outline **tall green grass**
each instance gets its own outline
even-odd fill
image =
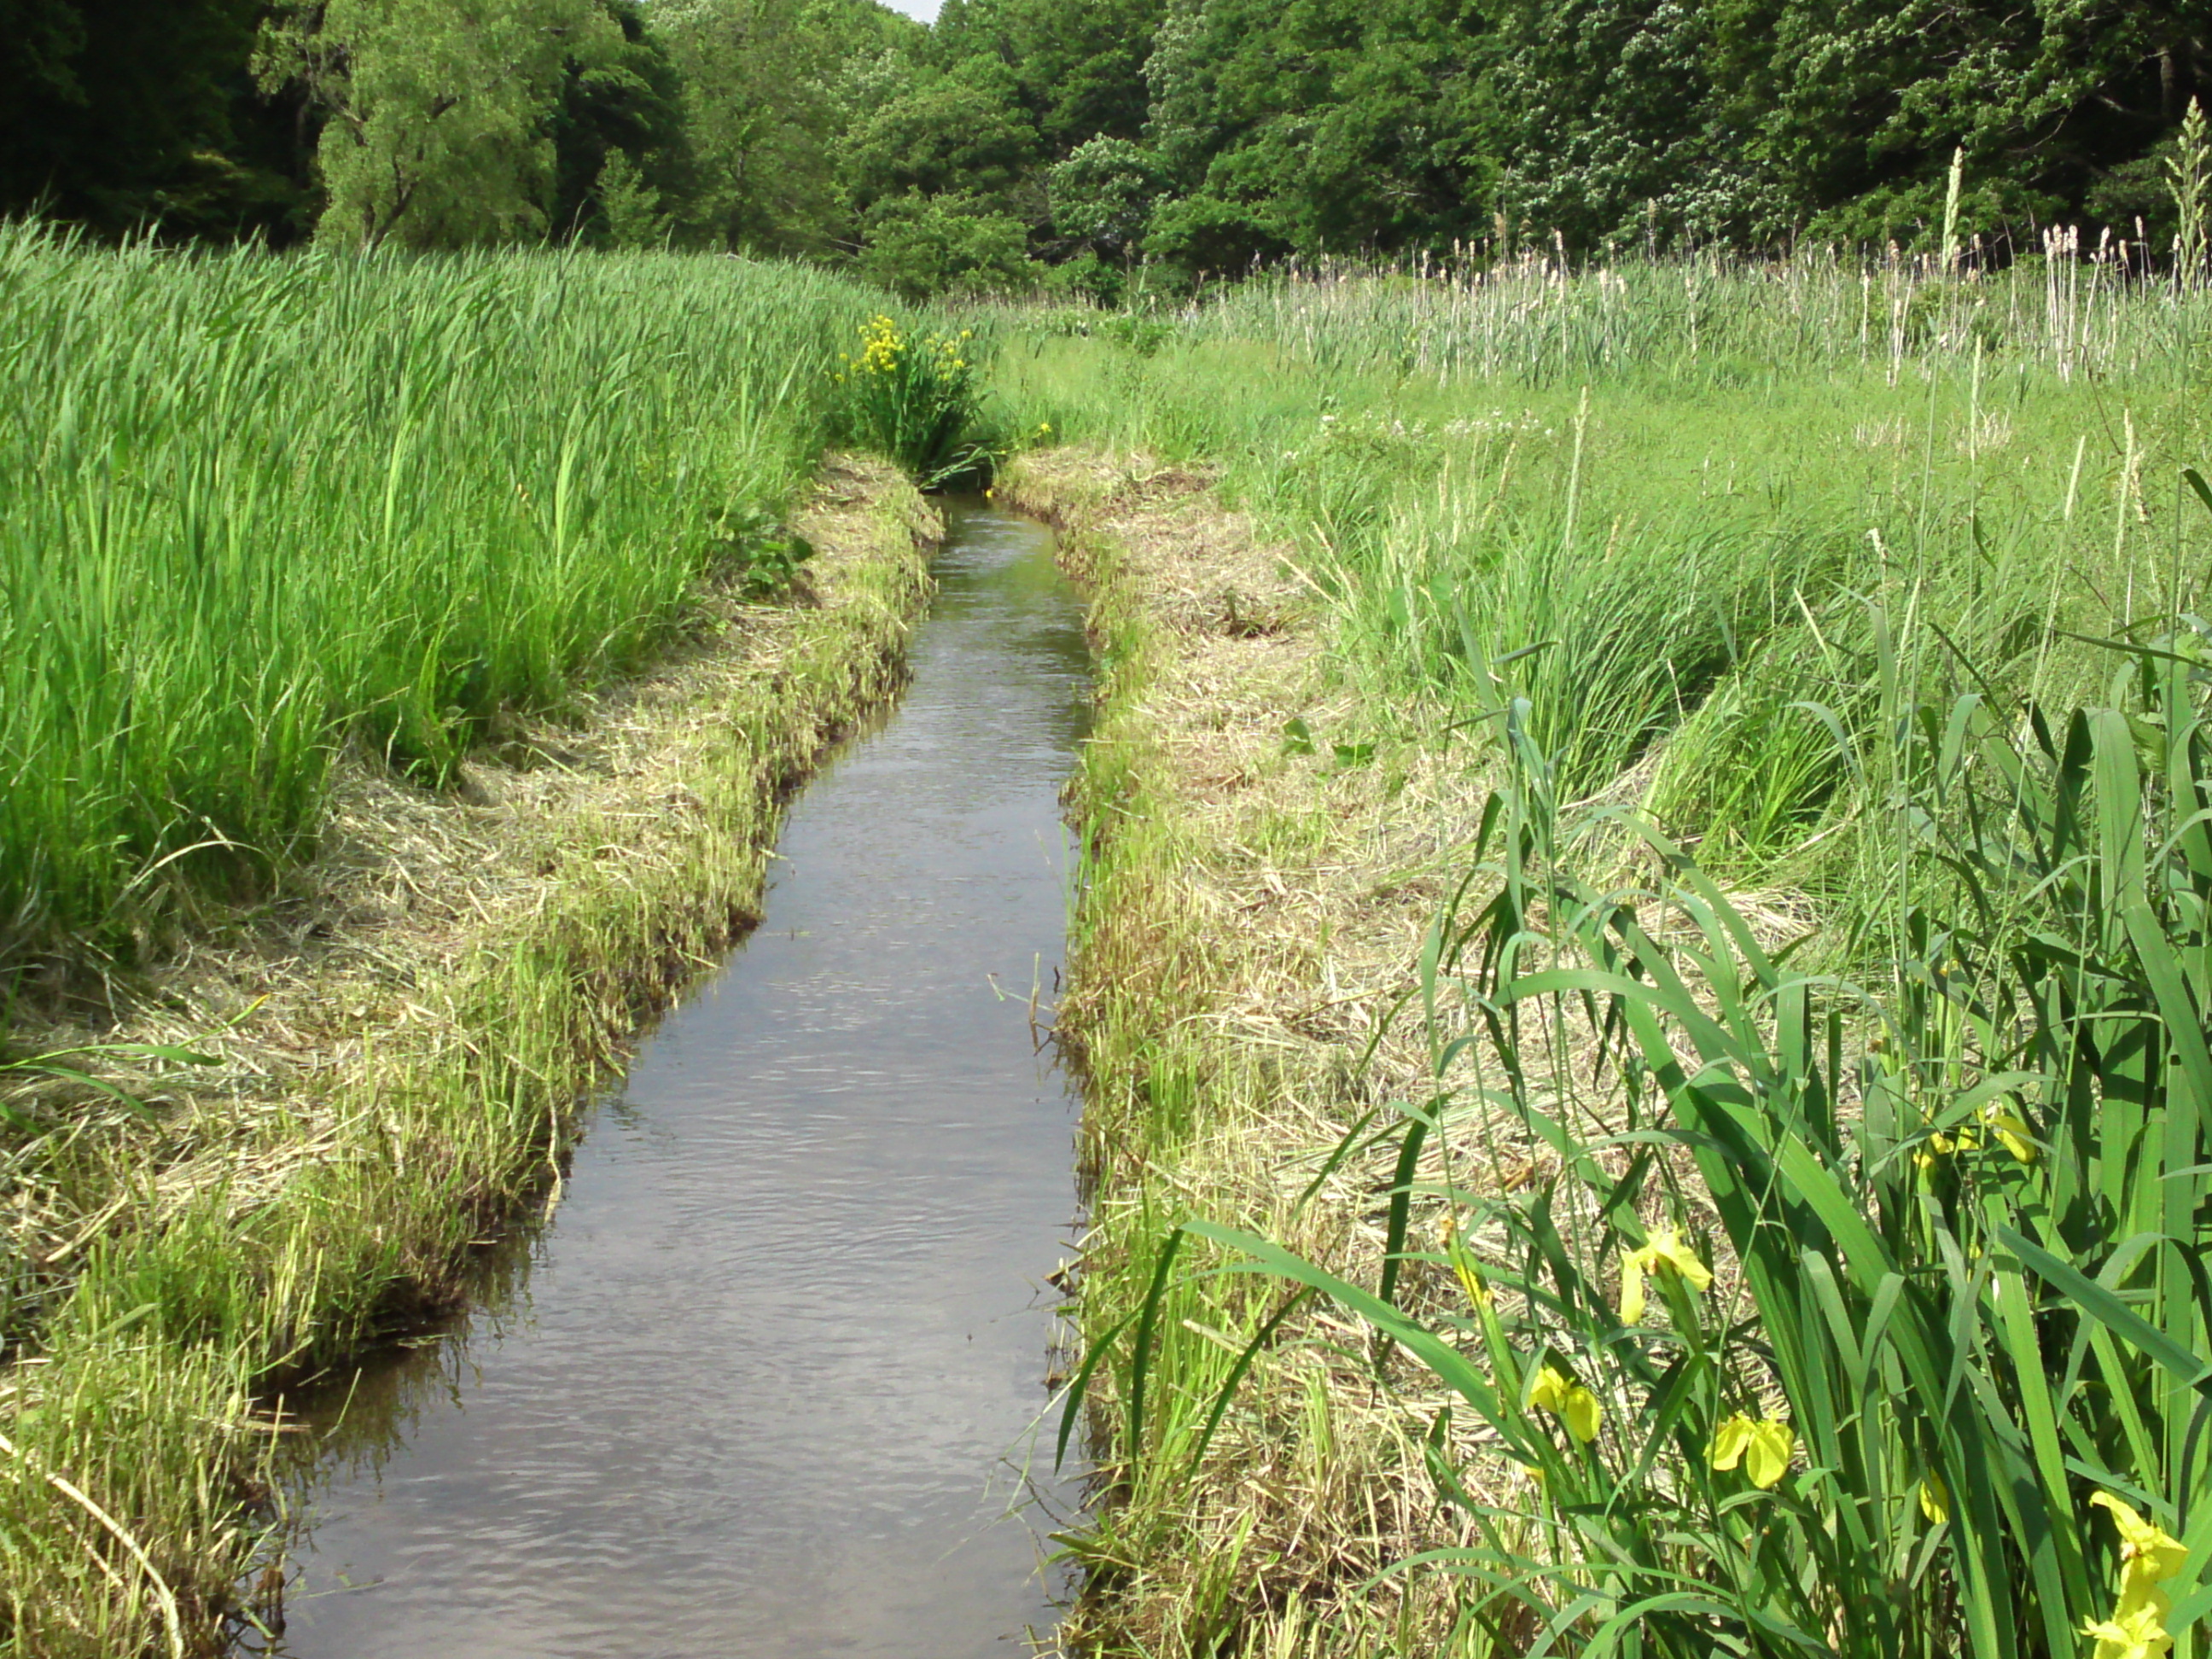
[[[1858,810],[1841,753],[1819,711],[1856,720],[1875,649],[1870,603],[1971,641],[2000,681],[2057,702],[2092,694],[2106,670],[2075,637],[2133,627],[2166,591],[2173,540],[2209,541],[2176,513],[2175,467],[2212,450],[2203,383],[2212,295],[2125,284],[2108,264],[2055,262],[1986,279],[1937,281],[1902,264],[1856,273],[1811,259],[1786,268],[1632,267],[1567,278],[1531,264],[1451,282],[1385,276],[1251,284],[1182,318],[1175,341],[1150,355],[1041,329],[1001,352],[997,381],[1010,404],[1060,434],[1221,466],[1224,489],[1292,545],[1306,576],[1331,596],[1347,663],[1382,729],[1477,717],[1501,690],[1528,699],[1534,732],[1571,796],[1626,791],[1730,874],[1763,875]],[[1877,331],[1883,307],[1923,323]]]
[[[745,559],[822,444],[829,364],[868,310],[863,291],[804,269],[650,255],[568,258],[501,253],[434,260],[89,250],[35,226],[0,226],[0,377],[11,417],[0,438],[0,968],[88,940],[120,951],[181,903],[256,891],[314,843],[332,757],[348,744],[438,786],[507,711],[556,709],[570,686],[635,665],[680,617],[688,587],[716,562]]]
[[[1178,337],[1149,357],[1044,333],[1003,360],[1008,394],[1062,431],[1214,465],[1327,601],[1334,671],[1384,752],[1462,744],[1498,783],[1486,834],[1418,969],[1437,1066],[1430,1097],[1382,1112],[1339,1152],[1374,1169],[1391,1254],[1371,1285],[1180,1212],[1171,1176],[1117,1197],[1087,1317],[1126,1413],[1115,1451],[1132,1508],[1166,1506],[1244,1372],[1232,1360],[1277,1340],[1284,1294],[1233,1288],[1239,1263],[1356,1310],[1456,1396],[1429,1439],[1437,1486],[1482,1525],[1483,1546],[1419,1563],[1462,1580],[1455,1653],[2150,1655],[2202,1651],[2212,1533],[2212,1296],[2202,1271],[2212,1126],[2205,1087],[2208,583],[2212,523],[2180,469],[2212,452],[2203,393],[2208,301],[2055,249],[2052,259],[1988,279],[1821,264],[1322,278],[1252,286],[1182,319]],[[1644,1320],[1623,1317],[1624,1258],[1678,1231],[1717,1287],[1659,1266]],[[1551,1173],[1529,1193],[1499,1194],[1483,1121],[1534,1138]],[[2130,1559],[2107,1498],[2179,1541]],[[1753,1431],[1789,1462],[1715,1456]],[[1404,1291],[1463,1278],[1454,1310]],[[2127,1616],[2145,1645],[2082,1632]]]
[[[1555,775],[1511,708],[1518,764],[1492,815],[1476,913],[1446,912],[1425,964],[1436,1091],[1383,1140],[1399,1151],[1402,1218],[1421,1142],[1502,1107],[1553,1153],[1556,1174],[1516,1197],[1488,1190],[1481,1133],[1463,1133],[1443,1182],[1419,1184],[1457,1218],[1438,1254],[1395,1226],[1393,1258],[1457,1272],[1467,1296],[1460,1310],[1425,1320],[1261,1241],[1198,1222],[1190,1230],[1356,1310],[1438,1376],[1491,1441],[1487,1455],[1454,1454],[1442,1419],[1431,1452],[1441,1485],[1481,1519],[1486,1543],[1426,1561],[1473,1581],[1465,1626],[1501,1632],[1512,1606],[1547,1651],[1638,1654],[2063,1655],[2107,1626],[2098,1658],[2198,1650],[2212,1596],[2212,1297],[2202,1266],[2212,1109],[2206,897],[2212,895],[2212,770],[2202,662],[2169,635],[2136,651],[2136,680],[2105,710],[2014,717],[1970,690],[1942,702],[1896,706],[1903,947],[1881,980],[1795,969],[1692,859],[1649,830],[1663,874],[1656,885],[1592,883],[1601,819],[1559,811]],[[1644,1322],[1622,1295],[1626,1255],[1680,1231],[1692,1263],[1719,1267],[1720,1291],[1662,1267]],[[1726,1422],[1767,1425],[1778,1461],[1756,1474],[1719,1455]],[[2107,1499],[2172,1540],[2161,1558],[2131,1552]],[[1537,1380],[1547,1368],[1589,1396],[1581,1425]],[[1494,1499],[1507,1460],[1530,1471],[1528,1503]]]

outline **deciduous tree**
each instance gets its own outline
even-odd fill
[[[545,233],[556,176],[552,124],[570,64],[597,67],[617,61],[624,42],[621,29],[599,0],[320,0],[288,8],[266,27],[256,68],[264,87],[297,83],[328,117],[317,155],[327,200],[316,229],[319,239],[356,246],[441,246],[538,235]]]

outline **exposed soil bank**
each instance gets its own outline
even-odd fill
[[[580,701],[568,722],[511,731],[473,763],[458,796],[428,797],[370,765],[353,765],[321,859],[283,900],[246,916],[210,916],[194,954],[147,981],[109,986],[96,1031],[105,1042],[190,1042],[216,1058],[211,1067],[147,1057],[125,1082],[144,1111],[61,1080],[17,1091],[6,1158],[10,1332],[18,1356],[0,1384],[7,1460],[0,1483],[0,1639],[24,1656],[205,1650],[225,1638],[233,1578],[255,1542],[248,1514],[271,1443],[259,1401],[272,1377],[302,1376],[453,1297],[481,1236],[555,1183],[579,1110],[641,1025],[756,919],[766,858],[789,793],[831,744],[897,684],[908,633],[927,596],[935,511],[884,469],[836,460],[793,524],[818,550],[786,600],[747,605],[729,592],[702,594],[689,641],[656,673]],[[15,1034],[19,1050],[84,1040],[86,1027],[56,1024]]]
[[[1327,659],[1327,615],[1304,576],[1190,472],[1058,451],[1022,458],[999,482],[999,495],[1059,526],[1066,560],[1089,585],[1104,667],[1101,722],[1074,792],[1091,855],[1060,1026],[1089,1074],[1084,1144],[1095,1218],[1084,1264],[1081,1324],[1094,1340],[1140,1308],[1164,1234],[1190,1214],[1269,1234],[1340,1274],[1372,1284],[1380,1261],[1389,1165],[1353,1158],[1298,1202],[1349,1124],[1382,1101],[1413,1097],[1428,1070],[1417,1023],[1389,1018],[1413,981],[1421,940],[1482,797],[1446,750],[1401,741],[1333,683]],[[1303,1310],[1281,1326],[1201,1454],[1205,1420],[1243,1344],[1286,1297],[1283,1287],[1242,1277],[1205,1280],[1169,1294],[1158,1320],[1142,1425],[1129,1424],[1126,1333],[1091,1395],[1101,1481],[1096,1525],[1077,1549],[1092,1567],[1086,1594],[1065,1628],[1070,1651],[1115,1655],[1434,1655],[1449,1617],[1431,1586],[1372,1576],[1423,1548],[1466,1540],[1444,1520],[1406,1423],[1425,1402],[1379,1391],[1365,1334],[1331,1310]],[[1285,737],[1294,717],[1311,740]]]

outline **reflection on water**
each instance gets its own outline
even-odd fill
[[[587,1656],[957,1659],[1022,1653],[1024,1629],[1052,1621],[1039,1534],[1072,1494],[1018,1468],[1043,1392],[1054,1268],[1073,1212],[1071,1093],[1032,1041],[1030,990],[1054,981],[1070,863],[1056,799],[1087,716],[1089,667],[1077,602],[1054,570],[1045,531],[976,506],[956,507],[933,618],[915,638],[914,684],[894,716],[809,787],[786,828],[763,924],[715,981],[665,1023],[580,1148],[554,1224],[490,1263],[484,1308],[454,1331],[341,1382],[319,1408],[327,1432],[293,1500],[307,1524],[279,1651],[302,1659],[584,1659]]]

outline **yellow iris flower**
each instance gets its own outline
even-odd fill
[[[1767,1491],[1778,1485],[1788,1470],[1795,1449],[1794,1431],[1787,1423],[1776,1419],[1754,1419],[1739,1413],[1723,1422],[1716,1431],[1710,1454],[1711,1465],[1716,1470],[1733,1470],[1741,1462],[1754,1486]]]
[[[1695,1291],[1702,1293],[1712,1284],[1712,1273],[1681,1241],[1674,1229],[1668,1228],[1654,1231],[1644,1246],[1623,1252],[1621,1304],[1620,1310],[1623,1323],[1632,1325],[1640,1322],[1646,1306],[1645,1280],[1648,1274],[1663,1271],[1678,1273]]]
[[[2166,1609],[2145,1604],[2125,1616],[2117,1615],[2112,1620],[2090,1622],[2083,1626],[2082,1633],[2098,1639],[2094,1659],[2161,1659],[2171,1649],[2173,1639],[2162,1626]]]
[[[2152,1522],[2148,1522],[2127,1504],[2108,1493],[2100,1492],[2091,1495],[2090,1504],[2105,1508],[2112,1514],[2121,1536],[2124,1573],[2137,1575],[2149,1583],[2162,1581],[2179,1572],[2188,1557],[2185,1547]]]
[[[1576,1440],[1587,1444],[1595,1439],[1601,1417],[1601,1408],[1592,1391],[1548,1364],[1541,1368],[1529,1390],[1528,1405],[1547,1411],[1562,1420]]]
[[[1933,1170],[1940,1158],[1946,1158],[1960,1150],[1973,1150],[1979,1143],[1975,1131],[1969,1127],[1962,1128],[1954,1135],[1939,1131],[1931,1134],[1915,1155],[1915,1164],[1923,1173]]]
[[[1980,1121],[2012,1157],[2021,1164],[2036,1163],[2040,1152],[2031,1138],[2030,1125],[2001,1102],[1990,1102],[1980,1109]],[[1916,1165],[1924,1172],[1934,1170],[1938,1159],[1956,1152],[1975,1151],[1983,1144],[1978,1128],[1967,1124],[1953,1133],[1938,1131],[1929,1135],[1915,1156]]]
[[[2082,1633],[2098,1640],[2094,1659],[2160,1659],[2171,1649],[2172,1639],[2163,1626],[2172,1603],[2160,1584],[2179,1571],[2188,1557],[2185,1546],[2121,1500],[2106,1492],[2093,1493],[2089,1503],[2109,1510],[2122,1537],[2122,1571],[2119,1599],[2111,1619],[2085,1625]]]

